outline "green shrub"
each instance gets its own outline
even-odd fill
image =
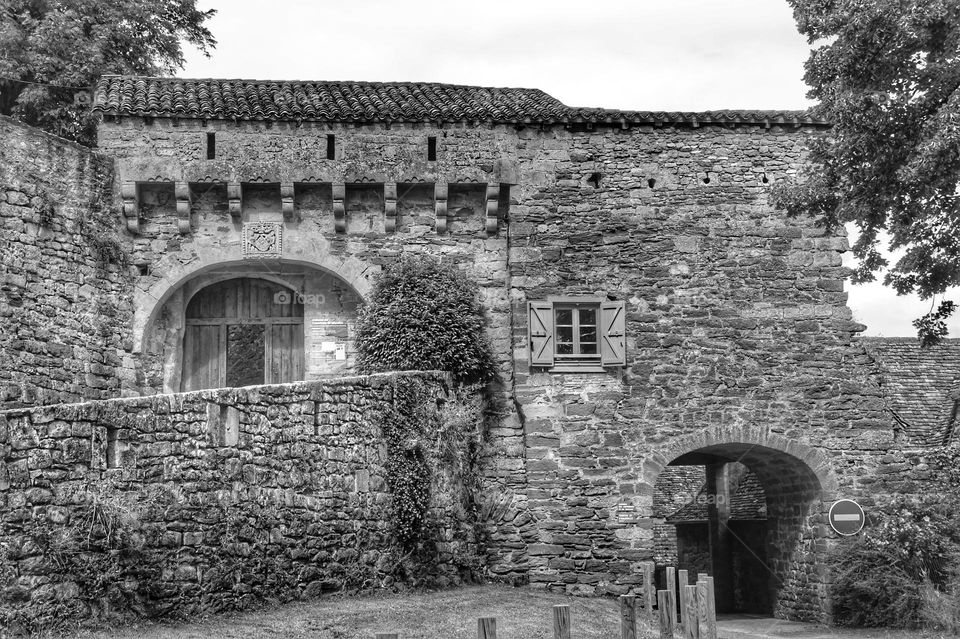
[[[363,308],[358,319],[356,343],[358,370],[367,373],[400,370],[440,370],[450,372],[457,384],[484,384],[496,378],[496,368],[484,329],[485,322],[477,285],[457,268],[423,256],[406,256],[384,269],[377,279],[369,304]]]
[[[930,497],[914,498],[901,496],[872,510],[866,530],[850,544],[843,544],[834,554],[836,573],[831,587],[834,621],[840,625],[874,627],[912,627],[922,625],[933,613],[928,610],[930,605],[942,603],[942,598],[933,596],[930,592],[947,593],[956,588],[954,583],[957,566],[960,562],[960,517],[955,500],[941,494]]]

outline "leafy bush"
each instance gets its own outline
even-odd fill
[[[477,285],[460,270],[425,256],[406,256],[386,268],[377,279],[369,304],[361,311],[357,326],[357,364],[359,371],[369,373],[396,370],[440,370],[450,372],[457,384],[484,384],[496,378],[496,368],[484,330],[485,323]]]
[[[960,518],[955,501],[936,494],[932,497],[916,498],[899,497],[871,512],[869,527],[850,545],[844,545],[837,549],[834,559],[837,571],[831,587],[835,622],[841,625],[876,627],[910,627],[922,625],[929,616],[928,603],[941,603],[942,598],[932,596],[929,592],[948,593],[956,588],[956,571],[960,561]]]

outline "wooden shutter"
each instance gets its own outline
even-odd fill
[[[601,307],[600,319],[601,329],[601,365],[606,366],[626,366],[625,323],[625,303],[620,300],[615,302],[602,302]]]
[[[528,303],[528,323],[530,354],[530,365],[538,367],[549,367],[554,365],[554,351],[553,306],[551,302],[536,301]]]

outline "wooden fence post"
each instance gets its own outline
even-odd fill
[[[708,576],[705,583],[707,599],[706,601],[707,607],[707,628],[706,637],[709,639],[717,639],[716,608],[715,604],[714,581],[714,577]]]
[[[478,639],[496,639],[497,635],[496,626],[496,618],[490,617],[478,619]]]
[[[683,617],[683,601],[684,589],[689,583],[688,571],[684,569],[680,569],[677,574],[678,576],[678,594],[680,606],[680,620],[682,623]]]
[[[701,637],[703,639],[708,639],[708,631],[707,614],[708,608],[707,581],[698,579],[696,588],[697,606],[697,613]]]
[[[684,585],[683,587],[686,610],[682,614],[682,620],[684,633],[684,639],[699,639],[699,621],[697,611],[697,585]]]
[[[667,602],[669,606],[669,615],[671,627],[675,627],[677,624],[677,611],[676,604],[677,600],[676,593],[676,569],[671,566],[666,568],[666,582],[667,590],[669,594]]]
[[[664,590],[657,591],[659,619],[660,639],[673,639],[673,628],[671,624],[669,607],[670,601],[669,591]]]
[[[635,595],[620,595],[621,630],[621,639],[636,639]]]
[[[570,609],[568,605],[555,605],[553,608],[553,619],[554,635],[555,639],[571,639],[570,634]]]
[[[654,606],[656,594],[655,591],[654,576],[655,564],[652,562],[644,562],[643,567],[644,591],[644,605],[646,616],[651,620],[654,616]]]

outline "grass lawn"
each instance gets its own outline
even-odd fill
[[[497,617],[498,639],[552,639],[552,605],[568,604],[571,609],[573,639],[620,639],[619,602],[610,598],[577,598],[526,588],[513,588],[502,584],[465,587],[446,591],[372,595],[357,597],[336,596],[236,613],[217,615],[189,622],[144,623],[94,631],[85,630],[71,636],[81,639],[213,639],[268,637],[282,639],[373,639],[376,632],[399,632],[402,639],[474,639],[477,635],[477,617]],[[877,629],[843,629],[759,619],[729,619],[721,624],[720,636],[724,638],[809,639],[936,639],[948,636],[943,633]],[[651,626],[638,624],[637,639],[656,639],[660,635]]]
[[[375,632],[399,632],[402,638],[443,639],[474,639],[477,635],[477,617],[497,617],[498,638],[503,639],[552,639],[552,606],[563,603],[571,605],[572,631],[576,639],[608,639],[620,637],[618,603],[611,599],[574,598],[542,591],[498,585],[467,587],[439,592],[372,595],[361,597],[331,597],[238,613],[213,616],[199,621],[140,624],[93,632],[85,631],[75,636],[91,639],[216,639],[256,637],[328,639],[372,638]],[[653,634],[639,633],[638,639],[653,638]]]

